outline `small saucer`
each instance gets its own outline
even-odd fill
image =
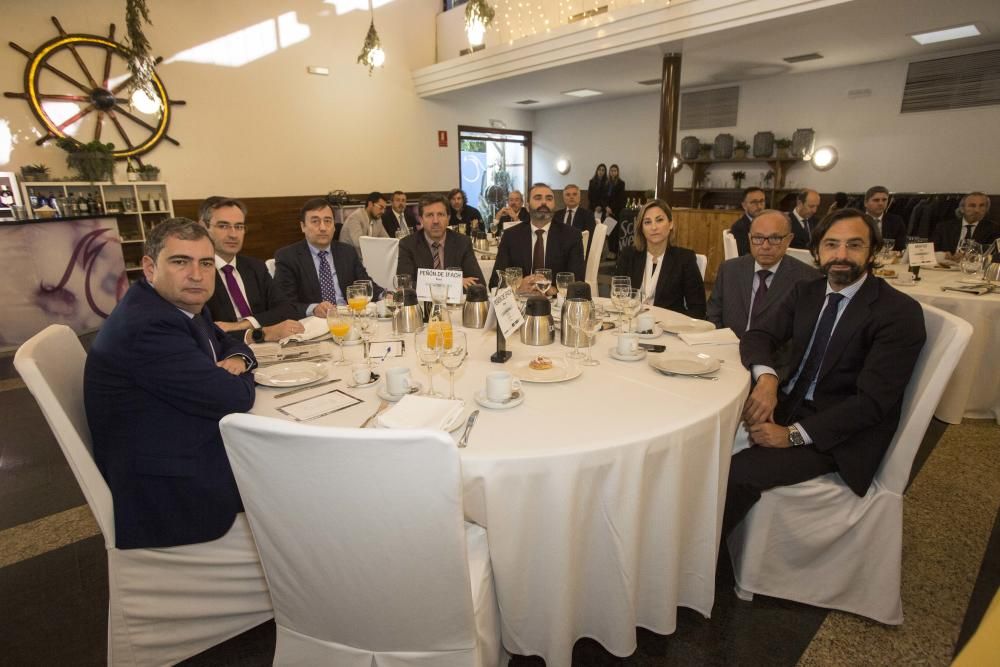
[[[378,383],[381,377],[380,375],[373,373],[371,375],[371,379],[368,383],[357,384],[352,381],[354,380],[349,380],[346,386],[353,389],[360,388],[365,388],[370,387]]]
[[[515,390],[507,401],[499,402],[492,401],[487,398],[484,390],[481,389],[474,393],[474,400],[480,405],[486,408],[500,410],[509,409],[517,406],[523,403],[524,399],[524,393],[523,389]]]
[[[376,392],[377,396],[382,399],[391,402],[398,402],[401,398],[407,394],[396,395],[388,393],[384,383],[378,386],[378,388]],[[408,394],[415,394],[422,391],[423,387],[421,383],[414,381]]]
[[[657,338],[663,335],[663,330],[658,324],[654,324],[652,331],[648,332],[635,332],[638,338],[648,340]]]
[[[611,347],[609,350],[609,356],[614,359],[622,361],[631,362],[639,361],[646,357],[648,351],[640,348],[635,355],[623,355],[618,352],[617,347]]]

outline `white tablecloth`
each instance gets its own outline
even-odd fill
[[[1000,295],[996,292],[980,296],[941,290],[942,285],[955,282],[963,276],[960,272],[929,270],[925,267],[920,274],[921,280],[911,286],[900,285],[895,279],[887,281],[898,289],[919,301],[945,310],[971,323],[974,329],[972,337],[946,389],[935,414],[937,418],[948,423],[960,423],[963,417],[994,420],[1000,425]],[[904,265],[896,270],[906,270]]]
[[[717,381],[661,376],[643,362],[628,363],[609,359],[607,351],[614,342],[612,331],[600,334],[593,353],[602,365],[588,368],[575,380],[552,384],[524,383],[525,403],[507,411],[482,410],[462,457],[467,518],[487,528],[502,620],[504,646],[514,653],[543,656],[550,667],[570,666],[573,643],[584,635],[598,640],[615,655],[628,656],[635,648],[635,626],[643,626],[663,635],[675,631],[677,606],[686,606],[708,617],[714,602],[715,572],[731,446],[750,376],[739,362],[737,345],[698,348],[725,360]],[[483,386],[485,373],[525,362],[535,355],[562,356],[569,350],[559,345],[529,347],[510,341],[513,358],[505,365],[492,364],[488,358],[495,348],[495,333],[469,329],[471,356],[457,376],[457,393],[467,401],[466,413],[477,407],[472,394]],[[356,427],[379,405],[374,389],[348,390],[365,403],[320,419],[316,423]],[[277,390],[259,387],[253,413],[278,417],[275,406],[308,396],[308,391],[276,402]],[[411,366],[415,378],[426,384],[426,373],[411,356],[385,364]],[[675,337],[663,336],[655,341],[673,350],[689,349]],[[447,375],[438,367],[434,387],[447,392]],[[658,321],[681,317],[675,313],[654,308]],[[346,367],[332,367],[333,376],[347,377]],[[347,348],[348,357],[361,355],[359,348]],[[407,335],[407,349],[412,356],[412,335]]]

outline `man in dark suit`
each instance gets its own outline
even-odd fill
[[[867,491],[898,426],[903,395],[926,337],[921,305],[870,272],[882,243],[873,221],[856,209],[843,209],[827,216],[813,232],[813,252],[818,254],[825,279],[799,282],[770,316],[758,320],[740,341],[741,358],[756,380],[743,414],[752,446],[732,456],[724,522],[726,533],[740,523],[765,489],[799,483],[835,471],[852,491],[862,497]],[[782,384],[774,370],[776,351],[790,341],[792,376]]]
[[[585,257],[589,257],[590,247],[593,240],[596,223],[594,213],[587,209],[580,206],[581,194],[579,187],[574,184],[567,184],[563,190],[563,200],[566,207],[556,211],[553,218],[554,222],[566,224],[582,232],[587,231],[589,235],[587,246],[585,250]]]
[[[907,225],[903,218],[895,214],[886,213],[890,199],[889,191],[883,186],[873,186],[866,191],[864,199],[865,212],[874,220],[882,238],[894,240],[893,248],[898,251],[904,250],[907,242]]]
[[[297,321],[295,307],[275,286],[265,264],[256,258],[240,255],[245,238],[246,205],[239,200],[222,197],[210,197],[200,206],[199,219],[206,228],[215,248],[216,279],[214,292],[207,306],[217,327],[245,342],[277,341],[287,336],[302,332],[305,328]]]
[[[730,232],[732,233],[737,244],[738,255],[742,256],[750,253],[749,235],[750,225],[754,218],[764,210],[766,205],[766,193],[759,187],[749,187],[744,190],[741,203],[744,213],[730,228]]]
[[[514,190],[509,193],[507,200],[507,205],[496,212],[493,221],[493,228],[494,234],[501,237],[506,227],[513,226],[507,223],[526,223],[530,222],[530,215],[528,211],[524,206],[523,195],[519,190]]]
[[[820,203],[820,196],[817,191],[809,189],[803,189],[796,194],[796,206],[788,217],[791,224],[791,229],[793,236],[790,247],[801,249],[809,248],[811,230],[819,222],[815,215]]]
[[[329,310],[337,305],[346,305],[347,287],[357,280],[371,280],[357,253],[352,246],[333,240],[334,220],[333,210],[325,198],[313,198],[304,203],[300,211],[300,226],[305,236],[304,240],[282,248],[275,252],[276,266],[275,283],[280,291],[293,302],[299,318],[312,315],[325,318]],[[381,295],[381,288],[373,283],[376,299]]]
[[[212,325],[205,304],[215,288],[214,249],[205,227],[187,219],[170,219],[149,231],[142,263],[144,277],[132,285],[102,327],[87,357],[84,379],[84,396],[95,461],[113,494],[116,546],[123,549],[166,547],[211,541],[226,534],[243,508],[217,424],[226,414],[248,411],[254,404],[253,356],[250,349]]]
[[[533,283],[529,276],[538,268],[549,268],[554,276],[560,272],[572,272],[577,280],[584,280],[585,266],[581,233],[577,229],[561,224],[553,224],[552,215],[555,204],[554,192],[548,185],[537,183],[529,191],[529,212],[531,216],[530,224],[517,225],[504,234],[499,245],[490,286],[494,286],[498,281],[497,274],[511,266],[521,267],[524,275],[520,289],[527,290]]]
[[[468,200],[464,191],[458,188],[450,190],[448,196],[450,204],[450,211],[449,226],[456,226],[463,223],[467,225],[466,232],[471,232],[472,227],[484,228],[481,214],[477,208],[468,205]]]
[[[707,308],[707,318],[719,328],[729,328],[740,338],[754,321],[767,317],[798,282],[821,277],[817,270],[785,254],[792,236],[788,218],[782,212],[775,210],[764,210],[753,220],[750,230],[750,255],[727,260],[720,266]]]
[[[429,194],[421,198],[419,207],[423,231],[408,236],[400,241],[396,273],[410,275],[415,286],[418,269],[444,269],[449,267],[460,266],[463,272],[463,283],[465,287],[475,283],[485,284],[483,274],[474,254],[470,238],[450,229],[448,225],[448,216],[447,201],[443,195]]]
[[[959,211],[963,217],[961,221],[954,218],[938,222],[930,239],[934,244],[935,250],[952,254],[956,252],[960,243],[967,239],[971,239],[985,246],[991,246],[1000,236],[1000,225],[985,218],[990,208],[990,199],[986,194],[979,192],[972,192],[963,197],[959,206]]]
[[[382,214],[382,222],[389,238],[395,238],[398,231],[404,231],[407,236],[419,228],[419,221],[407,207],[407,194],[397,189],[391,196],[391,206]]]

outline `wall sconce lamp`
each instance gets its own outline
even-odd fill
[[[815,150],[809,160],[813,167],[820,171],[827,171],[831,169],[836,165],[839,156],[837,150],[832,146],[824,146]]]
[[[559,158],[556,162],[555,166],[559,174],[564,175],[568,174],[571,169],[571,162],[566,158]]]

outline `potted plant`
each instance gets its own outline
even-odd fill
[[[699,147],[700,151],[699,156],[700,159],[709,159],[710,155],[713,145],[708,143],[702,143]]]
[[[110,143],[102,143],[97,140],[84,144],[69,138],[62,138],[57,141],[60,148],[67,152],[67,165],[78,173],[80,180],[92,182],[109,180],[113,181],[114,171],[114,145]]]
[[[773,170],[768,170],[763,176],[763,187],[770,187],[771,182],[775,175]]]
[[[777,149],[777,158],[790,158],[790,150],[793,143],[791,139],[785,138],[775,139],[775,145]]]
[[[747,177],[745,171],[738,170],[731,173],[736,189],[741,189],[743,180]]]
[[[150,164],[143,164],[139,170],[139,174],[142,181],[154,181],[158,180],[160,172],[160,168]]]
[[[745,159],[750,146],[746,141],[740,140],[734,143],[734,159]]]
[[[21,171],[23,180],[31,182],[35,182],[48,181],[50,170],[46,165],[39,163],[22,166]]]

